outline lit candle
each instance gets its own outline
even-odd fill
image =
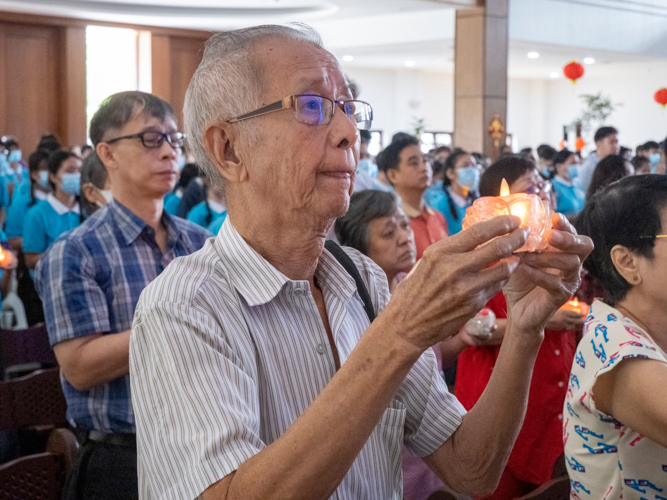
[[[464,230],[479,222],[485,221],[501,215],[513,215],[521,218],[521,227],[529,227],[531,231],[524,245],[518,251],[533,251],[546,249],[548,245],[547,238],[548,232],[552,227],[552,221],[549,204],[541,199],[538,195],[522,193],[511,194],[507,182],[503,179],[501,186],[500,197],[483,197],[478,199],[466,211],[466,215],[462,223]]]
[[[590,307],[589,305],[583,302],[579,302],[575,296],[560,308],[562,310],[567,310],[575,312],[580,314],[583,316],[587,316],[589,311]]]

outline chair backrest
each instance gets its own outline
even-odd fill
[[[66,425],[66,402],[62,390],[58,368],[49,369],[36,371],[26,376],[6,382],[0,382],[0,429],[25,427],[39,425]]]
[[[46,325],[42,323],[24,330],[0,330],[0,367],[4,370],[11,366],[20,365],[37,364],[43,367],[48,367],[57,366],[57,362],[49,341]]]
[[[64,470],[60,455],[46,452],[22,457],[0,466],[0,499],[5,500],[59,500],[64,479]]]

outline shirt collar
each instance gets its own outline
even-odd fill
[[[147,226],[146,222],[135,214],[129,209],[113,198],[106,206],[125,240],[126,245],[132,244]],[[171,217],[163,209],[161,220],[167,229],[168,235],[167,247],[171,249],[180,236],[180,231]]]
[[[415,208],[402,201],[402,208],[406,215],[412,218],[414,218],[426,215],[432,215],[433,211],[426,205],[424,205],[424,211],[420,212]]]
[[[222,204],[208,198],[207,202],[210,209],[214,212],[220,214],[226,211],[226,207]]]
[[[34,192],[34,197],[38,200],[43,201],[47,199],[49,195],[49,194],[37,189],[35,189]]]
[[[76,202],[74,206],[71,210],[57,199],[52,193],[49,193],[46,198],[46,200],[56,212],[57,214],[62,215],[72,212],[77,213],[75,214],[80,214],[79,202]]]
[[[279,271],[246,242],[233,226],[229,216],[224,221],[215,241],[216,248],[220,258],[223,262],[233,285],[249,306],[256,306],[268,303],[276,297],[287,283],[293,283],[296,288],[304,288],[303,283],[291,280]],[[330,291],[340,300],[347,301],[357,289],[354,281],[336,259],[325,249],[321,254],[315,274],[322,287]]]

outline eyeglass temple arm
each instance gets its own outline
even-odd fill
[[[234,123],[280,110],[286,108],[292,107],[293,96],[288,96],[279,101],[273,103],[263,107],[251,112],[231,119],[226,122],[228,123]]]

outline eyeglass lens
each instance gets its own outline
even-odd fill
[[[184,142],[184,137],[182,133],[178,132],[166,135],[156,131],[143,132],[142,141],[145,147],[152,148],[157,148],[161,147],[165,139],[168,138],[168,142],[174,147],[182,147]]]
[[[295,107],[295,113],[297,120],[305,124],[320,125],[329,123],[332,119],[334,110],[332,101],[324,97],[311,95],[297,96]],[[343,110],[347,116],[356,124],[359,129],[368,130],[371,125],[371,115],[370,106],[364,103],[356,101],[344,101]]]

